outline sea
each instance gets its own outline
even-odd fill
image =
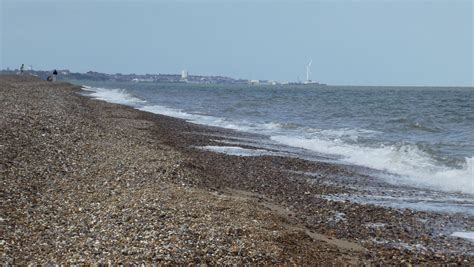
[[[193,123],[231,129],[242,132],[256,134],[261,138],[230,139],[221,146],[210,146],[203,149],[240,156],[277,155],[291,156],[340,164],[360,171],[361,175],[370,176],[375,182],[373,186],[365,183],[363,192],[359,195],[334,195],[322,196],[335,201],[348,200],[402,208],[434,211],[444,213],[461,213],[474,218],[474,87],[392,87],[293,85],[251,85],[126,82],[98,82],[81,80],[71,82],[85,86],[84,94],[96,99],[127,105],[145,111],[180,118]],[[249,144],[260,149],[253,150],[241,147]],[[347,185],[355,187],[359,186],[356,180]],[[306,173],[309,177],[318,174]]]

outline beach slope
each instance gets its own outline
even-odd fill
[[[189,185],[186,179],[199,179],[184,166],[180,166],[184,156],[160,139],[154,126],[158,122],[148,114],[126,107],[88,99],[77,94],[80,89],[66,83],[47,83],[28,76],[1,76],[0,81],[0,150],[2,248],[1,262],[17,264],[35,263],[152,262],[157,261],[203,263],[305,263],[331,261],[350,261],[357,257],[349,252],[347,257],[339,257],[339,248],[323,241],[315,241],[298,228],[288,230],[282,217],[255,205],[251,199],[221,195]]]
[[[193,148],[198,145],[212,143],[209,133],[216,134],[221,130],[191,124],[181,120],[139,111],[132,108],[90,99],[81,95],[81,88],[64,82],[49,83],[30,76],[0,76],[0,199],[1,249],[0,262],[12,264],[45,263],[143,263],[159,262],[182,263],[237,264],[251,263],[270,264],[363,263],[440,262],[469,263],[473,259],[467,255],[438,254],[405,250],[396,247],[378,246],[366,241],[380,235],[396,240],[432,240],[416,221],[419,216],[432,216],[421,213],[395,211],[391,209],[346,203],[334,203],[315,197],[324,193],[342,192],[346,189],[290,179],[287,169],[318,168],[326,172],[338,172],[337,166],[281,157],[238,157],[218,154]],[[365,220],[393,225],[387,233],[377,233],[364,226]],[[335,210],[343,210],[346,217],[335,221]],[[401,218],[408,223],[400,226]]]

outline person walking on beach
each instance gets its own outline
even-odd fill
[[[57,77],[58,72],[57,72],[56,68],[53,72],[53,76],[52,79],[53,77],[53,82],[55,82]]]
[[[23,74],[24,72],[24,64],[22,64],[20,68],[20,73]]]

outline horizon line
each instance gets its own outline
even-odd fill
[[[470,85],[409,85],[405,84],[399,85],[384,85],[376,84],[372,85],[364,84],[327,84],[322,82],[319,84],[324,84],[325,86],[329,86],[338,87],[336,86],[345,87],[423,87],[442,88],[446,87],[465,88],[474,88],[474,83]],[[106,72],[102,72],[91,70],[84,72],[76,71],[72,71],[69,69],[59,69],[59,68],[55,70],[62,71],[68,71],[71,73],[76,73],[85,74],[88,72],[94,72],[102,74],[111,75],[119,74],[122,75],[180,75],[180,73],[126,73],[122,73],[118,72],[114,73]],[[250,81],[254,80],[265,81],[283,81],[291,83],[294,83],[290,85],[295,85],[295,83],[303,85],[303,82],[294,81],[290,81],[270,79],[255,79],[239,78],[235,78],[231,76],[219,75],[215,75],[195,74],[193,75],[189,74],[189,76],[196,76],[219,77],[223,77],[230,78],[236,80],[245,80]],[[6,69],[0,69],[0,72],[7,71],[19,71],[19,68],[11,69],[7,67]],[[39,69],[35,70],[25,70],[28,71],[40,71],[45,72],[53,70],[42,70]],[[284,84],[278,84],[281,85],[286,85]]]

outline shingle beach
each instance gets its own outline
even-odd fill
[[[424,264],[445,263],[474,265],[474,242],[437,233],[451,221],[459,221],[468,229],[474,229],[474,222],[461,214],[448,215],[328,200],[320,196],[332,193],[352,193],[345,185],[324,183],[327,175],[336,173],[350,176],[351,172],[336,165],[280,156],[241,157],[215,153],[195,147],[215,144],[221,134],[237,136],[241,133],[193,124],[179,119],[139,111],[129,107],[91,99],[81,95],[81,88],[64,82],[50,83],[29,75],[0,76],[0,263],[5,264],[164,263],[219,264],[293,264],[301,265],[336,264]],[[311,180],[298,173],[317,171],[322,176]]]

